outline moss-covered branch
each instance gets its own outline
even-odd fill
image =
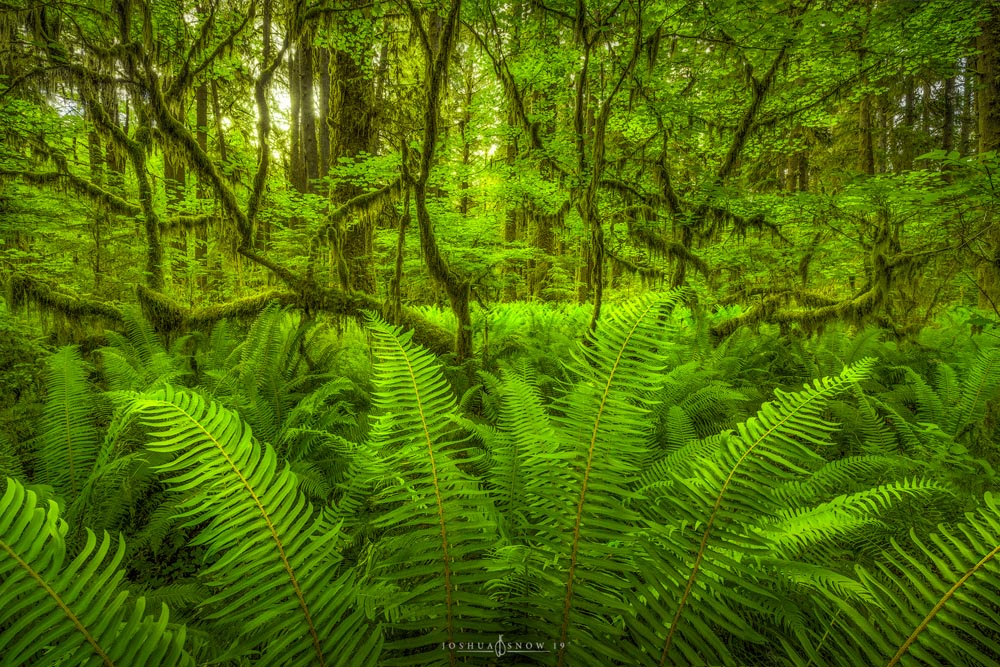
[[[119,324],[124,321],[123,312],[117,305],[82,295],[21,272],[16,272],[8,276],[5,286],[6,297],[8,304],[12,309],[21,310],[33,307],[48,313],[57,313],[69,319],[78,320],[89,317],[98,317],[103,318],[110,323]]]
[[[710,277],[710,268],[706,262],[680,243],[666,239],[655,230],[647,225],[637,224],[629,224],[629,237],[640,242],[651,251],[660,256],[684,261],[692,266],[707,279]]]
[[[137,205],[127,201],[99,187],[88,180],[66,172],[38,172],[11,170],[0,170],[0,178],[19,178],[29,184],[40,186],[56,186],[65,188],[104,206],[109,212],[128,216],[138,216],[141,212],[141,208]]]
[[[368,294],[312,286],[302,291],[274,289],[224,303],[193,309],[184,307],[162,293],[140,284],[137,288],[137,299],[144,315],[159,332],[176,333],[207,327],[223,319],[252,319],[272,302],[309,311],[349,317],[360,317],[364,311],[382,312],[385,304]],[[45,313],[54,313],[71,320],[80,321],[87,318],[100,318],[111,328],[122,325],[126,316],[119,305],[76,293],[22,272],[13,272],[5,282],[5,294],[8,305],[15,310],[34,308]],[[454,337],[452,333],[430,322],[415,310],[403,307],[400,314],[399,324],[414,331],[414,340],[438,355],[454,352]]]
[[[200,215],[179,215],[173,216],[161,223],[161,229],[166,230],[172,230],[181,229],[188,230],[201,228],[218,220],[218,216],[214,214],[202,214]]]
[[[402,179],[398,177],[387,185],[375,191],[364,193],[350,199],[330,214],[325,222],[319,229],[316,235],[316,241],[337,242],[333,237],[339,227],[339,223],[347,216],[358,213],[374,213],[392,201],[399,198],[402,192]]]
[[[712,327],[711,332],[713,336],[719,339],[727,337],[743,326],[751,326],[761,323],[784,325],[796,324],[808,331],[814,331],[835,320],[860,324],[872,320],[881,326],[897,331],[898,327],[886,316],[877,312],[884,299],[884,292],[880,287],[874,286],[851,298],[830,303],[827,299],[817,298],[815,302],[826,304],[810,307],[805,305],[798,307],[782,307],[782,303],[786,300],[787,294],[775,294],[764,297],[762,301],[740,315]]]
[[[311,312],[323,312],[334,316],[359,317],[366,311],[382,312],[384,304],[371,295],[312,286],[301,291],[283,290],[270,290],[224,303],[193,309],[186,308],[165,295],[139,285],[137,289],[138,300],[145,316],[160,332],[176,332],[204,328],[224,319],[247,319],[255,317],[269,304],[273,302]],[[454,336],[446,330],[428,321],[414,310],[403,307],[399,322],[403,327],[414,330],[414,340],[436,354],[448,354],[454,350]]]

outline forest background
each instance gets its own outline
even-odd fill
[[[1000,50],[995,3],[967,2],[543,3],[427,5],[273,3],[125,3],[93,4],[28,3],[3,7],[1,255],[10,306],[36,305],[56,317],[55,326],[97,333],[122,322],[121,305],[138,303],[162,333],[260,311],[272,299],[311,313],[353,315],[370,308],[418,330],[418,341],[463,360],[472,354],[470,309],[519,299],[591,303],[596,323],[607,293],[631,295],[649,288],[691,286],[705,308],[733,307],[738,316],[717,327],[719,336],[758,321],[811,330],[828,321],[876,322],[897,332],[913,331],[952,304],[979,306],[995,316],[1000,296],[1000,235],[994,222],[996,150],[1000,144]],[[450,307],[458,325],[444,332],[408,307],[425,303]]]
[[[12,0],[0,3],[0,474],[1,575],[0,594],[0,648],[18,664],[56,664],[86,647],[107,664],[136,664],[135,650],[169,664],[337,664],[343,654],[372,665],[462,661],[447,644],[462,638],[543,637],[556,664],[984,664],[1000,659],[1000,514],[995,501],[1000,387],[1000,3],[995,0],[512,0],[314,0]],[[19,638],[16,612],[38,602],[31,583],[45,581],[44,623]],[[102,600],[83,599],[76,583],[97,577]],[[93,629],[75,606],[117,621]],[[264,574],[291,587],[254,591]]]

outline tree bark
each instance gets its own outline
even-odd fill
[[[300,93],[300,106],[301,122],[300,129],[302,138],[301,142],[305,171],[305,179],[303,192],[315,192],[315,181],[319,176],[319,159],[315,102],[314,83],[312,34],[310,29],[300,39],[299,85]]]
[[[979,53],[978,64],[979,84],[977,88],[979,143],[980,154],[1000,150],[1000,3],[990,2],[990,16],[983,22],[977,44]],[[1000,226],[994,224],[990,230],[987,245],[987,259],[979,266],[980,308],[995,308],[1000,302]]]
[[[169,153],[164,153],[164,186],[166,198],[166,209],[168,217],[179,215],[182,211],[185,195],[185,184],[186,174],[183,161],[179,160]],[[187,229],[182,227],[174,230],[174,236],[170,244],[174,252],[171,264],[171,271],[173,279],[179,283],[183,282],[187,263]]]
[[[208,289],[208,224],[197,227],[195,234],[195,243],[194,258],[198,268],[197,275],[197,285],[202,294]],[[203,82],[196,88],[196,138],[199,146],[207,155],[208,149],[208,86]],[[197,188],[196,195],[202,207],[209,196],[208,189],[203,177],[199,175],[197,179]]]
[[[433,227],[433,222],[427,207],[427,183],[432,169],[439,132],[441,99],[446,79],[447,67],[458,29],[458,20],[461,0],[452,0],[446,20],[440,23],[439,29],[434,29],[435,19],[431,19],[432,31],[425,30],[419,10],[408,0],[407,4],[413,25],[420,39],[425,58],[424,105],[424,127],[418,171],[411,184],[421,247],[428,271],[433,279],[445,289],[457,321],[455,353],[460,364],[472,354],[472,331],[469,301],[471,286],[469,279],[454,272],[439,249]]]
[[[371,45],[366,43],[359,47],[360,55],[337,49],[330,54],[330,96],[328,113],[324,118],[324,125],[329,129],[330,161],[332,167],[344,158],[359,159],[363,154],[375,152],[376,83],[359,64],[358,58],[370,51]],[[336,251],[346,276],[344,288],[374,294],[376,290],[375,272],[372,260],[376,211],[363,211],[352,221],[345,220],[338,222]],[[330,191],[330,202],[335,207],[361,194],[361,189],[352,183],[340,182]],[[362,4],[355,0],[355,5]]]

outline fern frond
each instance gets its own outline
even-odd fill
[[[961,389],[957,371],[950,365],[943,362],[939,362],[936,367],[935,382],[935,388],[945,408],[950,409],[954,408],[957,404],[961,397]]]
[[[905,367],[904,372],[908,382],[913,387],[916,406],[916,416],[919,421],[941,424],[945,423],[948,412],[942,399],[922,376],[911,368]]]
[[[622,588],[633,568],[630,545],[640,516],[632,504],[638,497],[634,491],[641,463],[646,460],[655,420],[651,408],[662,388],[667,358],[674,348],[667,333],[673,326],[669,314],[682,298],[680,291],[623,305],[603,318],[598,328],[577,350],[565,373],[577,383],[553,402],[551,419],[539,423],[553,427],[552,444],[517,449],[525,494],[523,525],[530,527],[516,552],[525,558],[517,573],[499,577],[496,589],[532,636],[550,637],[560,645],[554,660],[560,664],[592,664],[628,660],[623,652],[621,618],[629,613]],[[530,433],[530,411],[519,420],[523,443],[545,432]],[[537,403],[532,398],[523,404],[537,410]]]
[[[506,514],[520,513],[526,502],[525,493],[525,483],[526,473],[522,467],[530,455],[543,457],[555,450],[555,434],[542,402],[538,387],[509,373],[500,386],[501,403],[498,428],[505,437],[503,451],[495,447],[491,452],[492,462],[489,481],[498,509]]]
[[[125,572],[120,568],[125,550],[124,542],[120,538],[116,546],[106,532],[100,540],[88,529],[85,544],[78,555],[69,562],[64,542],[67,526],[59,517],[56,505],[50,502],[48,508],[39,506],[36,495],[16,481],[7,479],[5,492],[0,499],[0,654],[6,665],[30,665],[100,664],[106,667],[142,665],[167,667],[195,665],[184,649],[184,628],[175,633],[168,629],[168,612],[165,604],[158,619],[145,615],[145,599],[139,598],[132,607],[127,602],[128,594],[119,588]]]
[[[831,627],[832,638],[822,646],[824,664],[853,665],[995,665],[1000,657],[1000,563],[996,560],[1000,549],[1000,508],[992,495],[987,493],[978,512],[967,514],[964,522],[954,526],[941,525],[936,533],[922,537],[913,530],[907,543],[895,542],[874,565],[857,568],[859,579],[875,598],[875,604],[861,606],[835,596],[827,598],[840,611],[837,624]]]
[[[350,571],[335,580],[339,558],[335,550],[338,529],[324,513],[315,512],[298,487],[296,477],[287,467],[281,470],[273,447],[256,443],[249,428],[235,414],[192,393],[180,393],[169,387],[136,400],[134,408],[151,432],[150,449],[175,457],[161,468],[174,492],[188,494],[182,505],[190,526],[209,521],[193,544],[208,545],[206,558],[218,557],[201,575],[220,589],[207,603],[209,618],[239,627],[243,635],[263,645],[262,661],[278,665],[334,665],[340,655],[351,655],[358,665],[373,664],[379,644],[379,634],[354,607],[355,592]]]
[[[496,544],[497,530],[494,511],[486,493],[459,465],[465,451],[455,425],[456,401],[432,354],[410,342],[410,336],[374,317],[369,322],[374,358],[374,405],[379,416],[371,429],[370,444],[384,462],[377,483],[382,488],[374,500],[383,510],[375,525],[389,532],[377,549],[382,556],[376,571],[382,585],[399,589],[399,620],[390,625],[394,637],[387,645],[395,654],[382,660],[383,665],[427,665],[445,661],[455,664],[456,654],[440,649],[442,642],[483,641],[499,628],[493,602],[486,593],[487,572],[481,562]]]
[[[39,481],[50,485],[70,503],[81,491],[93,469],[98,454],[99,438],[94,422],[95,405],[93,392],[88,383],[86,367],[76,347],[68,345],[52,355],[46,362],[46,394],[41,431],[36,445],[39,458]]]
[[[745,530],[749,518],[774,512],[769,487],[809,471],[802,466],[821,461],[812,448],[822,447],[833,427],[821,418],[825,401],[864,378],[874,364],[867,360],[844,370],[838,377],[819,379],[795,394],[776,390],[776,401],[765,403],[754,417],[739,425],[737,432],[721,437],[716,455],[700,462],[698,477],[678,481],[686,492],[654,502],[668,524],[688,521],[699,505],[705,508],[695,519],[702,525],[693,533],[663,534],[657,540],[662,548],[649,554],[659,564],[646,573],[661,588],[660,602],[647,613],[640,611],[640,623],[655,624],[641,631],[646,638],[660,637],[662,648],[656,660],[659,665],[688,662],[693,654],[702,662],[728,661],[728,651],[709,651],[720,646],[717,629],[735,624],[736,611],[705,603],[710,597],[702,576],[715,579],[726,597],[757,590],[758,605],[774,596],[736,565],[738,559],[761,552],[767,541]],[[677,591],[678,577],[662,574],[674,567],[689,573]],[[663,625],[664,601],[675,600],[668,624]],[[751,632],[737,632],[752,641]],[[670,657],[674,647],[680,655]]]
[[[905,497],[932,497],[952,494],[952,490],[934,481],[905,479],[899,482],[889,483],[847,494],[841,494],[827,501],[811,507],[780,511],[775,520],[765,523],[763,529],[776,553],[785,558],[801,558],[803,552],[810,550],[815,551],[819,543],[834,541],[841,541],[852,536],[865,537],[864,533],[876,530],[881,523],[880,515]]]
[[[954,410],[949,414],[950,418],[947,422],[947,431],[956,437],[961,436],[965,431],[981,421],[985,415],[987,402],[995,397],[1000,386],[1000,349],[992,349],[981,352],[974,361],[962,383],[960,398]]]
[[[12,477],[21,480],[24,476],[24,470],[23,465],[13,444],[5,434],[0,433],[0,478]]]
[[[181,362],[181,356],[167,351],[161,338],[150,323],[137,308],[127,308],[124,313],[122,334],[112,331],[105,333],[110,344],[100,349],[101,369],[112,391],[139,391],[152,389],[164,384],[179,381],[188,374]]]

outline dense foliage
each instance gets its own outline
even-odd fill
[[[995,181],[1000,134],[1000,11],[995,0],[876,1],[872,0],[776,0],[772,2],[657,0],[494,3],[490,0],[309,0],[212,0],[203,3],[115,0],[15,0],[0,9],[0,258],[10,308],[45,312],[49,330],[68,343],[123,326],[128,306],[138,305],[159,333],[173,337],[229,317],[254,315],[274,299],[309,313],[359,317],[368,309],[416,333],[417,341],[436,352],[472,357],[471,303],[487,307],[517,300],[590,303],[595,325],[604,303],[654,287],[689,287],[708,305],[740,306],[715,325],[718,337],[762,321],[809,332],[835,320],[911,333],[957,302],[996,314],[1000,298],[1000,242]],[[456,319],[443,329],[412,306],[448,306]]]
[[[88,664],[92,654],[105,664],[427,665],[464,663],[747,665],[989,664],[999,657],[1000,505],[995,497],[1000,384],[1000,339],[993,331],[973,336],[961,321],[926,330],[916,342],[896,344],[877,328],[831,331],[811,341],[745,334],[713,346],[710,324],[681,306],[681,291],[614,307],[590,333],[586,311],[517,304],[481,314],[480,329],[495,332],[475,375],[444,368],[410,336],[371,314],[364,330],[349,326],[337,335],[274,305],[246,328],[222,322],[207,336],[191,336],[168,348],[137,314],[88,364],[71,345],[46,359],[44,414],[27,452],[3,446],[4,493],[0,499],[0,647],[8,664]]]
[[[374,0],[9,0],[0,5],[0,661],[5,665],[423,665],[427,664],[746,665],[1000,664],[1000,502],[996,493],[1000,438],[1000,0]]]

